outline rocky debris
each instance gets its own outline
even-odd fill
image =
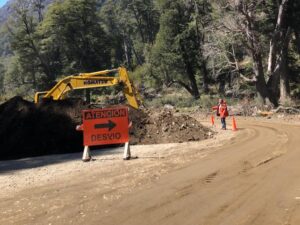
[[[155,88],[150,88],[148,89],[141,89],[140,92],[143,96],[145,98],[150,100],[151,99],[158,98],[156,97],[161,97],[160,94],[157,94],[157,90],[153,89]]]
[[[83,140],[82,133],[75,130],[76,125],[81,124],[81,112],[83,109],[94,108],[95,105],[88,105],[79,99],[70,99],[66,100],[45,102],[37,105],[31,102],[24,100],[20,97],[15,97],[0,105],[0,159],[11,159],[43,155],[78,152],[83,150]],[[157,110],[136,110],[130,108],[129,113],[130,120],[134,123],[130,131],[131,144],[146,144],[169,143],[193,141],[197,141],[208,138],[210,135],[211,131],[203,126],[193,118],[187,115],[181,115],[175,116],[173,112],[169,109]]]
[[[287,107],[279,106],[277,109],[271,110],[275,113],[280,113],[295,114],[299,114],[300,112],[299,106],[297,107],[298,106],[292,107]]]
[[[131,134],[131,142],[134,144],[147,144],[170,143],[178,143],[192,141],[197,141],[209,138],[213,132],[211,130],[205,127],[193,118],[187,115],[179,115],[175,116],[171,110],[164,109],[163,111],[157,111],[153,110],[143,111],[139,110],[131,111],[130,118],[133,122],[133,126],[130,132]]]
[[[176,108],[174,106],[169,104],[166,104],[162,107],[165,107],[163,108],[169,110],[173,110]]]

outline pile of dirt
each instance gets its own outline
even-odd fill
[[[7,159],[11,159],[52,154],[69,153],[82,151],[83,147],[83,140],[82,133],[75,130],[76,125],[81,124],[81,112],[83,109],[94,108],[94,106],[85,104],[81,99],[71,99],[60,101],[53,101],[47,102],[37,105],[31,102],[24,100],[20,97],[15,97],[0,105],[0,160]],[[208,138],[210,130],[204,127],[194,119],[186,115],[182,115],[176,116],[170,111],[139,110],[130,109],[129,114],[133,125],[130,131],[131,144],[149,144],[179,142],[193,141],[197,141]]]
[[[76,120],[80,119],[80,110],[77,108],[83,106],[83,104],[77,101],[68,101],[45,103],[38,105],[24,100],[20,97],[14,97],[0,106],[0,159],[11,159],[50,154],[68,153],[82,151],[82,133],[75,130],[76,125],[78,124]],[[71,119],[74,115],[75,120]]]
[[[195,119],[187,115],[181,115],[175,116],[171,110],[164,109],[166,110],[160,111],[150,110],[146,111],[140,110],[130,110],[130,120],[133,121],[133,125],[130,134],[132,144],[148,144],[171,143],[178,143],[192,141],[198,141],[206,139],[212,134],[212,131],[202,125]]]

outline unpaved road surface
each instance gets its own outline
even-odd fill
[[[10,170],[6,167],[1,171],[0,178],[2,190],[0,205],[0,224],[31,224],[64,225],[68,224],[123,225],[155,225],[160,224],[181,225],[300,225],[300,126],[295,124],[270,123],[262,121],[240,119],[238,123],[240,130],[233,135],[231,130],[224,131],[222,135],[229,136],[226,141],[221,139],[222,147],[218,141],[209,140],[199,143],[190,143],[137,147],[133,149],[133,153],[140,155],[139,159],[124,162],[118,159],[119,155],[102,157],[98,156],[97,160],[84,165],[80,162],[65,164],[72,171],[62,172],[64,163],[21,170]],[[34,173],[41,178],[27,175],[28,172]],[[18,176],[23,185],[18,186]]]

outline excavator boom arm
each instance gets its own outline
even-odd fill
[[[82,73],[76,76],[69,76],[59,81],[51,90],[44,92],[37,92],[35,95],[35,102],[38,103],[41,96],[45,99],[49,99],[58,100],[63,99],[66,93],[73,90],[84,89],[96,88],[101,87],[106,87],[118,85],[123,85],[123,92],[129,104],[134,108],[138,108],[137,93],[130,81],[126,68],[119,67],[121,68],[111,70],[107,70],[90,73]],[[107,75],[113,72],[118,72],[118,77],[108,76]]]

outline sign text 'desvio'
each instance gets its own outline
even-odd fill
[[[88,110],[84,110],[83,113],[84,144],[86,146],[90,146],[111,144],[124,143],[129,141],[128,122],[128,107],[119,107],[117,108],[109,108]]]

